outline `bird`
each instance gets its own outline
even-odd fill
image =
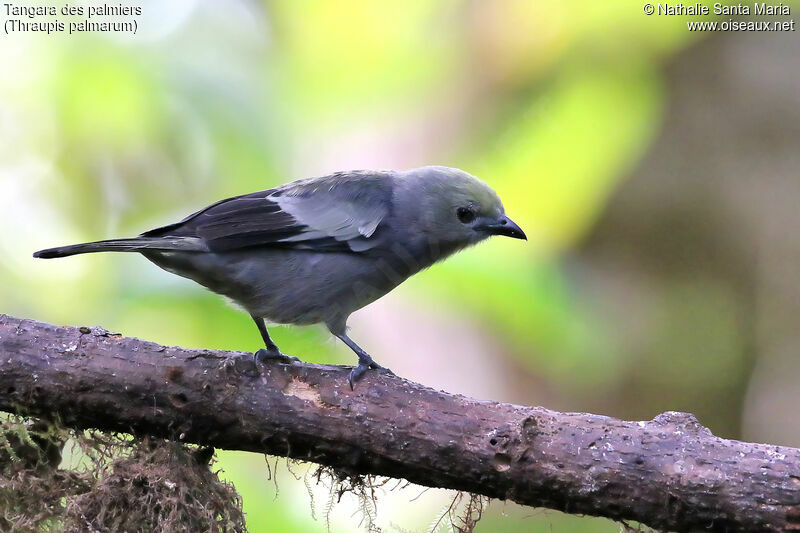
[[[298,358],[283,354],[268,334],[267,323],[302,325],[321,323],[356,354],[359,362],[348,375],[350,388],[370,369],[384,368],[348,336],[347,320],[351,313],[382,297],[411,276],[461,250],[496,235],[528,240],[522,229],[508,217],[497,193],[482,180],[460,169],[441,166],[428,166],[405,171],[385,170],[356,170],[299,180],[269,189],[220,200],[176,222],[141,233],[138,237],[96,241],[35,251],[33,257],[49,259],[94,252],[137,252],[162,269],[191,280],[233,301],[250,314],[266,346],[253,354],[257,362],[275,360],[290,364]]]

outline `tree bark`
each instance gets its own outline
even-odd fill
[[[61,327],[0,314],[0,409],[16,413],[60,419],[66,426],[143,434],[217,447],[291,457],[330,466],[347,475],[371,474],[405,479],[421,485],[466,491],[527,505],[621,520],[634,520],[659,529],[679,531],[800,531],[800,449],[739,442],[715,437],[690,414],[667,412],[648,422],[629,422],[591,414],[554,412],[547,409],[476,400],[430,389],[391,375],[369,372],[352,392],[347,383],[348,368],[300,363],[254,365],[251,354],[164,346],[94,328]]]

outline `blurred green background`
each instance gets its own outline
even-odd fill
[[[800,365],[799,212],[800,192],[800,41],[795,33],[690,33],[684,17],[644,16],[641,5],[623,0],[596,2],[414,0],[406,2],[204,1],[145,2],[137,35],[3,35],[0,43],[0,312],[56,323],[91,324],[167,344],[253,351],[261,342],[249,318],[193,283],[167,274],[136,255],[103,254],[46,262],[31,259],[33,250],[56,245],[132,235],[175,220],[218,199],[346,168],[408,168],[430,164],[457,166],[481,177],[498,191],[510,216],[527,231],[529,243],[498,239],[469,250],[417,276],[351,318],[352,334],[363,347],[401,376],[438,388],[481,398],[606,414],[629,419],[649,419],[666,410],[690,410],[719,436],[800,446]],[[278,497],[262,456],[222,451],[219,465],[241,493],[251,532],[325,531],[326,487],[314,488],[317,520],[313,520],[306,486],[278,462]],[[619,531],[618,524],[494,502],[477,531]],[[378,501],[378,524],[386,531],[426,531],[453,495],[413,487],[389,492]],[[353,363],[351,352],[318,328],[279,328],[273,336],[285,352],[313,362]],[[331,512],[331,531],[358,531],[357,502],[345,500]]]

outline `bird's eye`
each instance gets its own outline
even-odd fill
[[[475,219],[475,212],[471,209],[467,207],[461,207],[457,209],[456,214],[460,222],[467,224],[471,222]]]

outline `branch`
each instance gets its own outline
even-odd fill
[[[352,393],[347,383],[348,367],[268,363],[259,372],[248,353],[167,347],[94,328],[61,327],[0,314],[0,409],[21,414],[59,418],[66,426],[152,435],[215,447],[285,456],[328,465],[347,475],[371,474],[405,479],[421,485],[466,491],[526,505],[622,520],[635,520],[656,528],[678,531],[800,531],[800,449],[723,440],[714,436],[690,414],[667,412],[648,422],[629,422],[591,414],[555,412],[542,408],[481,401],[441,392],[393,376],[369,372]]]

